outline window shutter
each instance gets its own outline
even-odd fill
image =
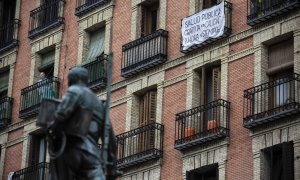
[[[144,96],[142,96],[140,100],[139,113],[139,125],[141,126],[146,125],[148,124],[156,121],[156,104],[157,94],[156,89],[155,91],[151,91],[147,92]]]
[[[55,51],[51,51],[42,55],[41,65],[40,68],[42,68],[49,65],[54,63],[55,55]]]
[[[154,91],[150,91],[149,94],[149,123],[152,123],[156,121],[156,106],[157,96],[157,92],[156,90]]]
[[[98,30],[93,32],[90,34],[90,38],[89,49],[86,57],[84,61],[85,61],[89,62],[94,60],[104,52],[104,48],[105,34],[105,28],[102,28]]]
[[[39,152],[38,149],[39,145],[38,147],[38,141],[36,137],[32,135],[31,138],[30,150],[29,165],[33,165],[37,163],[38,159]]]
[[[212,92],[213,100],[216,100],[220,98],[220,90],[221,76],[221,72],[220,67],[216,67],[218,68],[213,68],[212,73]]]
[[[7,71],[3,73],[0,75],[0,92],[4,91],[8,89],[9,77],[9,71]]]
[[[291,40],[287,40],[280,43],[274,44],[276,45],[269,46],[268,52],[269,56],[268,61],[268,73],[277,72],[283,69],[289,68],[293,66],[294,58],[294,54],[293,39],[289,39]]]
[[[294,179],[294,152],[293,143],[291,142],[284,142],[282,146],[282,152],[283,168],[283,172],[284,180],[289,180]]]
[[[147,124],[148,120],[148,113],[149,113],[148,111],[149,107],[148,109],[149,103],[149,97],[148,99],[149,94],[147,92],[146,94],[142,96],[140,100],[140,104],[139,117],[140,117],[139,122],[139,126],[143,126]]]
[[[146,17],[147,15],[147,11],[146,13],[147,9],[144,5],[141,5],[141,37],[145,36],[146,34],[146,21],[147,17]]]
[[[206,102],[206,95],[205,91],[206,83],[206,74],[204,65],[201,69],[201,73],[200,82],[201,80],[200,84],[201,88],[200,86],[200,105],[204,105]]]

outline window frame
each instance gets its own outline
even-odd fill
[[[261,152],[263,155],[264,160],[263,165],[263,178],[267,180],[270,179],[270,180],[274,179],[275,174],[274,173],[274,166],[273,159],[271,159],[273,156],[274,151],[280,152],[281,150],[282,163],[281,167],[283,178],[288,179],[294,179],[294,152],[294,145],[292,141],[288,142],[282,142],[284,143],[274,145],[261,150]]]

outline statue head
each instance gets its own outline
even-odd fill
[[[88,73],[87,69],[86,69],[82,67],[75,67],[71,69],[68,74],[68,85],[70,86],[76,84],[87,85],[88,81]]]

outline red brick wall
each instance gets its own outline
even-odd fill
[[[180,51],[181,37],[181,19],[182,19],[188,16],[189,10],[189,1],[168,0],[167,3],[167,14],[166,23],[167,25],[166,29],[168,32],[168,60],[172,60],[183,55]]]
[[[168,80],[180,75],[184,74],[186,71],[186,65],[184,64],[181,65],[176,67],[168,70],[165,72],[165,80]]]
[[[125,132],[125,128],[126,114],[126,109],[127,105],[128,104],[124,103],[123,104],[116,106],[112,108],[111,108],[110,112],[110,116],[112,123],[115,134],[116,135],[120,134],[124,132]]]
[[[232,33],[235,34],[244,30],[248,29],[249,27],[246,22],[247,22],[246,15],[247,17],[247,0],[231,0],[232,5],[233,3],[232,12]]]
[[[31,48],[30,41],[28,38],[29,23],[30,11],[35,8],[35,1],[33,0],[26,1],[22,0],[21,3],[20,14],[21,26],[19,26],[19,30],[18,34],[19,40],[19,44],[16,63],[14,71],[13,88],[12,95],[14,99],[13,103],[12,116],[12,123],[18,122],[19,120],[19,109],[20,101],[21,89],[22,89],[28,86],[30,73],[31,61]]]
[[[23,143],[18,143],[18,144],[11,146],[6,149],[5,157],[4,159],[5,163],[3,175],[3,176],[6,180],[9,172],[13,172],[21,169],[22,155],[22,153]]]
[[[181,153],[174,149],[175,133],[175,115],[176,113],[184,111],[186,106],[186,81],[183,81],[167,87],[164,89],[163,104],[163,114],[164,136],[164,152],[162,161],[161,178],[163,180],[182,180],[182,166]]]
[[[251,142],[251,138],[247,129],[243,127],[243,92],[244,90],[253,86],[253,62],[255,56],[251,55],[230,63],[229,62],[228,71],[228,84],[229,82],[228,91],[228,101],[231,102],[230,121],[230,142],[228,150],[228,160],[226,172],[227,172],[227,178],[225,179],[232,180],[230,179],[239,180],[253,180],[253,159]]]
[[[23,134],[23,128],[20,128],[20,129],[13,131],[11,131],[8,135],[8,141],[11,141],[16,139],[22,136]]]
[[[244,39],[241,41],[235,42],[237,43],[230,44],[230,54],[238,53],[239,52],[249,48],[253,46],[253,37],[251,37],[253,36],[249,37],[245,39]]]
[[[77,21],[77,17],[73,14],[75,13],[76,1],[72,0],[66,0],[66,2],[64,8],[64,31],[60,51],[59,76],[61,81],[62,87],[60,93],[62,96],[67,89],[67,76],[69,69],[77,65],[78,45],[79,35],[78,37],[79,24]]]
[[[126,43],[130,42],[131,32],[131,16],[132,14],[131,3],[127,1],[117,0],[115,3],[113,18],[112,42],[113,62],[113,74],[112,78],[113,82],[114,83],[123,79],[121,76],[122,53],[122,45],[126,44]]]
[[[126,88],[121,88],[123,89],[119,89],[117,90],[112,92],[111,97],[111,102],[118,99],[126,96]]]

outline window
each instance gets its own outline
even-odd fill
[[[289,39],[279,43],[277,43],[274,45],[269,46],[268,51],[268,68],[267,73],[269,76],[271,80],[275,80],[276,84],[272,92],[271,90],[270,97],[271,99],[270,104],[271,108],[281,106],[290,102],[293,102],[294,97],[294,81],[290,81],[287,75],[292,73],[293,71],[294,58],[293,51],[293,39]]]
[[[151,90],[146,93],[140,97],[139,110],[139,127],[147,125],[151,123],[155,123],[156,121],[156,107],[157,91],[155,90]],[[152,129],[154,130],[144,132],[140,134],[139,135],[138,151],[141,152],[154,148],[155,140],[155,129]]]
[[[204,166],[200,168],[190,171],[187,172],[186,177],[187,180],[218,180],[218,166],[217,164],[213,164],[213,165]]]
[[[53,77],[54,69],[55,52],[54,50],[52,51],[51,51],[41,55],[41,66],[38,68],[39,72],[44,72],[46,77],[47,78],[49,78]]]
[[[15,19],[15,15],[16,1],[14,0],[0,0],[0,30],[3,26],[7,25],[7,23]]]
[[[156,1],[152,3],[146,3],[141,5],[141,35],[142,37],[146,35],[150,34],[158,29],[159,7],[159,1]]]
[[[284,143],[273,146],[262,150],[264,161],[263,169],[262,179],[269,180],[287,180],[294,179],[294,152],[293,143],[291,142],[284,142]]]
[[[201,11],[202,9],[206,9],[216,5],[222,1],[220,0],[198,0],[197,5],[198,3],[198,10]]]
[[[43,162],[45,162],[46,158],[46,140],[43,136],[36,134],[32,135],[31,136],[30,152],[29,157],[29,166],[37,164]]]
[[[152,90],[150,91],[149,91],[142,96],[140,97],[139,110],[139,126],[147,125],[156,121],[156,104],[157,92],[156,90]]]
[[[221,74],[221,70],[220,66],[214,66],[210,65],[208,66],[204,66],[201,68],[200,75],[200,98],[200,105],[207,105],[211,102],[220,99],[220,92]],[[215,108],[210,108],[201,115],[203,119],[198,126],[201,127],[200,130],[203,131],[210,129],[215,129],[219,124],[219,118],[218,118],[220,107],[213,107]]]
[[[221,68],[217,66],[215,67],[207,67],[203,66],[201,69],[200,76],[200,93],[201,91],[200,98],[200,105],[203,105],[220,98],[220,94],[221,72]]]
[[[94,31],[90,32],[89,35],[89,46],[88,51],[83,61],[87,62],[94,61],[96,58],[104,53],[104,48],[105,32],[105,28],[101,28],[101,29]]]
[[[52,22],[58,19],[59,14],[58,14],[59,12],[58,0],[41,0],[40,5],[40,7],[43,7],[44,11],[41,11],[41,13],[40,20],[41,24],[48,22]]]
[[[13,41],[15,29],[14,25],[15,15],[16,1],[14,0],[0,0],[0,49],[1,49],[9,45]]]
[[[9,70],[5,68],[4,71],[3,69],[1,73],[0,71],[0,99],[5,98],[3,97],[7,97],[8,90],[9,78]]]

